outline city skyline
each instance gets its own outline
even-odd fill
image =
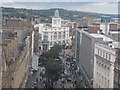
[[[94,7],[99,7],[98,10],[103,12],[102,8],[104,7],[106,11],[113,13],[111,10],[118,10],[111,7],[116,5],[118,3],[112,2],[78,2],[34,2],[6,2],[1,9],[2,11],[2,17],[1,21],[2,27],[2,33],[1,31],[2,38],[1,51],[2,49],[1,58],[2,56],[1,74],[0,79],[1,83],[0,87],[1,89],[8,88],[12,89],[13,88],[30,88],[34,90],[36,89],[49,88],[55,89],[58,88],[63,89],[94,88],[102,89],[107,88],[120,88],[119,81],[120,83],[120,68],[119,70],[120,63],[119,58],[120,60],[120,45],[119,47],[120,42],[119,40],[120,34],[119,19],[116,17],[117,15],[97,13],[99,11]],[[95,13],[83,12],[77,12],[72,10],[81,10],[86,11],[97,12]],[[40,7],[45,10],[34,10],[36,9],[40,9]],[[88,10],[90,6],[92,10]],[[56,9],[49,9],[54,8]],[[64,9],[57,9],[62,8]]]
[[[67,1],[63,2],[52,2],[54,1],[50,2],[46,2],[48,1],[46,0],[43,2],[38,1],[40,2],[33,1],[35,2],[29,2],[31,1],[27,2],[28,1],[24,2],[21,0],[21,2],[15,2],[18,0],[12,0],[7,2],[5,1],[2,2],[2,7],[9,7],[20,8],[35,9],[39,10],[44,9],[57,8],[61,8],[69,10],[81,11],[88,12],[102,13],[107,14],[117,14],[118,12],[118,3],[116,2],[77,2],[77,0],[74,2],[70,1],[72,2],[65,2]]]

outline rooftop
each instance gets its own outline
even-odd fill
[[[91,33],[93,34],[90,33],[91,36],[95,38],[103,39],[103,41],[110,42],[110,41],[114,41],[114,40],[102,34],[93,33],[95,34]]]

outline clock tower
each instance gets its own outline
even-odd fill
[[[61,17],[59,15],[59,11],[57,10],[56,9],[53,17],[52,20],[52,27],[61,27]]]

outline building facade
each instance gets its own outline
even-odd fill
[[[107,45],[102,44],[98,43],[95,44],[94,60],[94,71],[93,86],[95,88],[114,88],[114,66],[116,58],[116,50],[112,48]]]
[[[80,73],[80,78],[82,78],[82,83],[83,81],[87,88],[88,87],[92,87],[93,73],[93,67],[94,69],[93,64],[93,60],[94,56],[93,58],[94,50],[94,38],[93,38],[86,32],[82,30],[84,29],[77,29],[76,32],[76,42],[75,55],[77,63],[77,65],[79,69],[81,74]]]
[[[71,42],[71,40],[69,34],[69,27],[65,26],[61,26],[61,17],[59,15],[59,11],[57,10],[56,9],[55,14],[52,19],[52,25],[50,24],[39,24],[39,32],[41,36],[41,42],[39,48],[40,46],[41,50],[45,51],[51,49],[49,48],[53,47],[54,44],[57,43],[61,45],[70,44]]]
[[[28,28],[26,25],[25,27],[26,23],[24,23],[24,26],[21,26],[21,24],[14,25],[8,24],[10,25],[5,25],[1,28],[3,29],[2,36],[2,42],[3,40],[2,47],[2,51],[3,49],[2,54],[2,88],[25,88],[24,82],[25,84],[25,78],[28,77],[29,73],[29,67],[31,60],[31,36],[30,32],[32,29],[33,28]],[[13,22],[12,19],[11,22]]]
[[[116,51],[119,46],[119,42],[111,37],[104,35],[100,33],[90,33],[86,31],[84,31],[84,28],[79,28],[81,29],[76,29],[76,41],[75,54],[77,65],[79,69],[80,73],[80,80],[84,83],[86,87],[101,88],[114,88],[115,82],[117,87],[119,80],[118,81],[119,75],[118,61],[115,65],[116,59],[119,60],[118,55],[117,56]]]
[[[119,47],[116,51],[116,58],[115,65],[114,74],[115,72],[114,77],[114,88],[119,88],[120,90],[120,49]]]

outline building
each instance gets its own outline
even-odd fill
[[[94,42],[95,42],[94,38],[93,38],[86,32],[82,29],[77,29],[76,32],[76,43],[75,52],[75,56],[78,68],[79,68],[80,74],[80,78],[82,78],[82,82],[84,83],[86,87],[92,87],[93,73],[93,67],[94,69],[93,64],[93,60],[94,56],[93,58],[94,50]]]
[[[59,17],[59,12],[60,11],[56,10],[54,16],[52,18],[52,24],[39,24],[38,26],[36,25],[35,27],[39,27],[39,32],[41,36],[41,42],[39,46],[41,49],[41,50],[45,51],[51,49],[49,48],[53,47],[54,44],[57,43],[61,45],[70,44],[71,42],[69,32],[69,27],[65,26],[61,26],[61,20],[62,20],[60,16]]]
[[[18,24],[19,25],[15,24],[10,24],[8,25],[4,25],[2,29],[3,29],[2,34],[2,41],[3,39],[2,47],[3,51],[2,58],[2,88],[24,88],[25,78],[28,77],[29,73],[29,67],[31,59],[31,34],[29,33],[30,29],[26,26],[22,26]],[[15,22],[13,21],[11,20],[11,22]]]
[[[80,19],[82,20],[77,20],[76,22],[76,26],[74,27],[84,27],[88,26],[88,22],[87,19]]]
[[[112,22],[94,22],[92,26],[95,26],[96,28],[96,26],[100,28],[100,32],[106,35],[110,35],[113,36],[117,35],[120,33],[115,31],[118,31],[118,23]],[[118,33],[118,34],[117,34],[117,33]]]
[[[115,39],[107,35],[102,34],[99,32],[90,32],[90,33],[82,28],[78,29],[77,27],[76,34],[76,40],[75,55],[77,63],[78,68],[79,66],[80,74],[80,79],[84,84],[86,87],[101,88],[114,88],[114,84],[115,84],[114,80],[116,79],[113,78],[117,78],[116,80],[118,79],[115,75],[115,71],[116,69],[116,74],[118,74],[118,68],[115,69],[115,64],[117,56],[116,51],[119,44],[119,42]],[[99,49],[99,55],[98,52],[98,47]]]
[[[114,88],[119,88],[120,90],[120,48],[117,48],[116,53],[116,59],[115,63],[114,76]]]
[[[93,24],[94,20],[94,16],[90,15],[89,16],[88,14],[87,19],[88,26]]]
[[[100,27],[95,26],[91,25],[92,26],[88,26],[88,32],[91,33],[99,33],[100,31]]]
[[[110,16],[102,16],[101,18],[101,22],[110,22],[111,20]]]
[[[116,50],[107,45],[98,43],[95,44],[94,60],[94,72],[93,83],[93,87],[96,88],[114,88],[114,66],[116,58]]]

